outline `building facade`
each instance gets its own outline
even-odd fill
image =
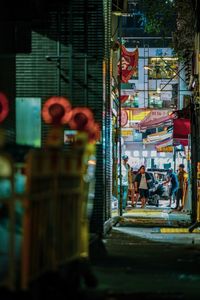
[[[92,1],[61,1],[29,1],[23,6],[19,6],[11,15],[2,5],[2,18],[0,22],[1,32],[0,61],[1,71],[0,90],[9,98],[10,110],[9,116],[2,125],[6,131],[7,141],[14,145],[24,145],[36,147],[44,147],[51,126],[44,123],[41,117],[41,110],[45,101],[52,96],[63,96],[69,99],[73,107],[88,107],[93,111],[95,119],[100,124],[101,134],[101,139],[97,146],[96,187],[93,214],[91,220],[91,232],[100,233],[104,232],[104,224],[110,218],[111,186],[111,128],[110,95],[110,63],[111,1],[98,0]],[[6,41],[2,33],[6,22],[8,31],[20,32],[18,36],[8,36]]]

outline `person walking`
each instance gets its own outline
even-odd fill
[[[129,188],[132,181],[131,178],[132,178],[131,173],[131,169],[129,163],[128,165],[128,161],[129,157],[127,155],[123,155],[122,158],[121,172],[122,180],[122,209],[125,210],[127,206],[128,194]]]
[[[164,185],[170,183],[169,198],[169,205],[167,205],[167,207],[171,207],[173,201],[173,203],[175,202],[175,198],[178,187],[178,178],[176,173],[172,171],[174,170],[173,169],[169,169],[167,174],[168,176],[167,175],[167,180],[163,183]]]
[[[183,169],[185,168],[184,164],[180,164],[179,166],[178,173],[178,188],[176,196],[176,204],[175,209],[179,210],[180,211],[184,208],[185,196],[186,191],[187,187],[187,185],[188,173]]]
[[[152,180],[152,179],[149,173],[145,171],[145,167],[143,164],[139,169],[138,173],[135,178],[135,192],[140,194],[139,195],[141,200],[141,208],[143,208],[145,207],[148,200],[149,194],[149,190],[151,186]]]

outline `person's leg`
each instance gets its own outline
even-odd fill
[[[167,205],[167,207],[171,207],[172,201],[173,190],[174,189],[170,188],[169,197],[169,205]]]
[[[145,197],[141,197],[141,208],[144,208],[145,206],[145,201],[146,201]]]
[[[135,204],[135,197],[134,193],[135,195],[134,190],[132,187],[130,191],[131,191],[131,205],[134,206]]]
[[[144,205],[145,207],[148,201],[149,195],[149,190],[147,189],[148,190],[144,190],[144,194],[145,200]]]
[[[174,204],[176,200],[177,191],[177,187],[175,187],[174,190],[172,197],[172,203]]]
[[[178,189],[176,195],[176,202],[175,209],[178,209],[179,207],[180,200],[181,198],[181,189]]]
[[[122,204],[122,208],[125,209],[127,205],[128,191],[128,186],[123,186],[122,189],[123,189]]]
[[[181,202],[180,205],[179,210],[182,210],[184,206],[183,192],[182,188],[180,191],[180,198]]]
[[[141,201],[141,208],[144,208],[146,204],[146,201],[145,190],[141,189],[139,190]]]
[[[134,189],[134,205],[136,208],[139,198],[140,198],[140,194],[137,192],[136,194]]]
[[[169,198],[169,202],[170,200],[168,207],[171,207],[172,203],[175,203],[176,191],[177,189],[172,187],[170,191]]]

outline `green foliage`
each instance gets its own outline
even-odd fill
[[[165,36],[169,35],[174,29],[176,25],[175,26],[176,17],[176,13],[174,1],[166,0],[143,0],[142,2],[142,6],[141,8],[144,14],[146,22],[145,23],[145,31],[148,33],[161,34],[159,35]]]
[[[194,13],[195,13],[191,4],[191,0],[176,0],[176,8],[178,12],[178,14],[176,20],[176,25],[177,23],[176,29],[173,33],[172,37],[173,45],[174,50],[179,58],[182,60],[184,60],[185,53],[193,51],[194,47],[195,26],[195,22]]]

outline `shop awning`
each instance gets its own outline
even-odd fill
[[[180,145],[187,146],[188,144],[188,136],[191,132],[190,119],[183,118],[173,119],[173,141],[174,145]]]
[[[172,124],[172,121],[174,117],[173,114],[168,114],[170,115],[160,117],[158,118],[147,120],[143,120],[145,121],[140,122],[139,126],[140,130],[145,130],[149,128],[154,128],[162,126],[168,126]]]
[[[167,139],[172,137],[172,132],[168,132],[166,129],[165,131],[157,132],[153,134],[148,135],[146,136],[148,137],[143,139],[143,143],[146,144],[161,142]]]

